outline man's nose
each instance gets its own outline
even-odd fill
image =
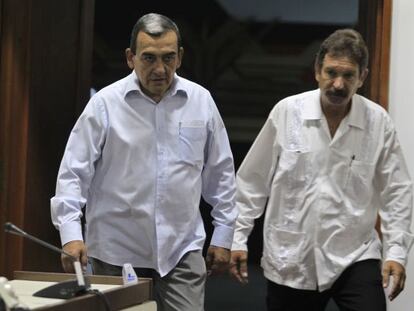
[[[343,89],[344,87],[344,81],[342,77],[336,77],[333,82],[333,85],[335,89]]]
[[[156,62],[154,64],[154,71],[159,74],[161,74],[165,73],[165,67],[163,62],[161,58],[157,58]]]

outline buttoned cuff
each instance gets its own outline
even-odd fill
[[[231,250],[236,250],[247,251],[248,249],[247,244],[248,238],[248,233],[243,232],[246,230],[240,230],[240,229],[235,231],[232,245]]]
[[[385,261],[391,261],[389,260],[395,261],[399,263],[403,266],[405,267],[406,265],[406,253],[402,247],[396,245],[391,247],[390,247],[384,257],[385,257]]]
[[[59,229],[62,246],[71,241],[78,240],[79,240],[83,241],[82,230],[80,221],[73,221],[71,222],[65,223],[61,225]]]
[[[216,226],[213,233],[210,245],[215,246],[226,248],[226,249],[230,249],[232,243],[234,231],[232,227],[220,226]]]
[[[231,247],[231,250],[234,251],[239,251],[237,250],[244,251],[248,251],[248,248],[246,244],[243,244],[233,243]]]

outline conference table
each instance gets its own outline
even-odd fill
[[[67,311],[71,310],[82,311],[94,311],[107,310],[100,295],[88,294],[67,299],[48,298],[32,296],[35,292],[60,282],[76,278],[75,274],[57,273],[49,273],[26,271],[15,271],[14,278],[10,283],[16,294],[20,302],[27,306],[30,310],[43,311]],[[112,310],[133,311],[156,311],[157,309],[155,301],[150,300],[152,296],[152,279],[140,278],[138,284],[127,285],[123,285],[122,277],[104,276],[95,276],[88,276],[92,289],[98,290],[104,295]]]

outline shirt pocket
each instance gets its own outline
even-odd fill
[[[304,262],[306,258],[307,250],[306,232],[290,231],[276,227],[270,224],[266,230],[266,256],[279,272],[288,273],[299,272],[297,271]]]
[[[183,162],[187,164],[201,166],[203,162],[204,158],[204,149],[206,138],[206,126],[203,120],[193,120],[191,121],[183,121],[179,123],[179,148],[180,158]]]
[[[368,204],[371,198],[372,194],[372,187],[373,177],[375,170],[375,165],[368,162],[353,160],[352,159],[347,169],[347,172],[345,180],[345,192],[352,201],[363,205]]]

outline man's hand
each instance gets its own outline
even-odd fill
[[[80,262],[83,269],[85,269],[87,264],[87,249],[83,241],[78,240],[74,240],[74,241],[69,242],[64,245],[63,248],[64,251],[77,258]],[[61,258],[62,266],[65,272],[70,273],[75,273],[73,262],[73,259],[69,257],[64,254],[62,254]]]
[[[404,288],[406,277],[405,269],[402,265],[395,261],[390,261],[385,262],[382,269],[383,285],[384,288],[391,286],[388,297],[391,301],[397,297]],[[390,282],[390,277],[391,275],[394,281]]]
[[[237,279],[240,283],[245,284],[249,283],[248,282],[248,271],[247,264],[248,252],[246,251],[236,250],[238,251],[232,251],[231,253],[230,268],[230,274]]]
[[[221,274],[227,271],[229,263],[230,257],[230,250],[225,248],[214,246],[210,246],[207,251],[206,260],[207,274],[210,275]]]

